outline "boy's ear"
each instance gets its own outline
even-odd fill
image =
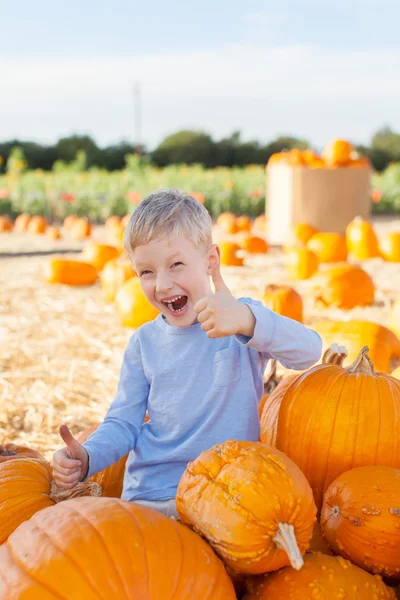
[[[213,244],[208,251],[207,262],[207,274],[211,275],[211,274],[216,266],[220,264],[220,249],[218,245],[217,244]]]

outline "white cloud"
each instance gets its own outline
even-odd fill
[[[290,46],[268,49],[249,44],[243,44],[189,52],[148,54],[125,57],[102,57],[89,59],[43,58],[2,58],[0,80],[2,91],[0,97],[1,140],[17,137],[51,142],[70,132],[89,132],[101,145],[125,138],[132,139],[134,126],[133,105],[133,83],[140,80],[142,89],[142,129],[144,141],[151,147],[169,133],[184,127],[205,129],[218,138],[240,128],[244,137],[266,141],[281,133],[300,135],[321,146],[335,135],[345,136],[355,141],[366,142],[374,130],[386,122],[400,130],[400,50],[384,50],[377,52],[339,52],[311,46]]]

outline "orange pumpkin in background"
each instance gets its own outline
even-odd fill
[[[105,265],[100,275],[100,280],[103,296],[106,302],[113,302],[116,294],[118,290],[124,282],[131,278],[136,276],[131,263],[129,259],[120,257],[109,260]]]
[[[293,225],[291,229],[290,238],[287,244],[289,248],[292,246],[296,246],[297,244],[306,245],[308,241],[311,237],[320,232],[317,228],[308,223],[298,223]]]
[[[81,286],[94,284],[96,282],[98,274],[97,270],[94,265],[80,261],[68,259],[52,259],[44,266],[44,276],[47,282],[53,284],[61,284]]]
[[[37,215],[32,217],[28,222],[26,231],[29,233],[39,235],[44,234],[48,226],[48,222],[46,217]]]
[[[391,232],[382,237],[380,241],[380,251],[382,256],[386,261],[391,262],[400,262],[400,232]]]
[[[65,231],[70,231],[75,223],[79,220],[79,217],[76,215],[70,214],[72,215],[68,215],[64,218],[63,225],[63,229],[65,229]]]
[[[127,225],[131,216],[131,213],[128,213],[122,218],[121,223],[122,224],[125,229]]]
[[[31,218],[29,214],[25,213],[22,213],[16,217],[14,224],[14,229],[13,227],[14,232],[19,233],[23,233],[27,231],[27,227],[29,222]]]
[[[236,225],[237,231],[242,232],[250,232],[252,227],[252,225],[251,221],[249,217],[245,215],[243,215],[236,218]]]
[[[79,241],[91,236],[92,230],[92,226],[90,222],[86,219],[82,218],[76,218],[72,223],[69,231],[72,239]]]
[[[261,232],[265,234],[266,233],[267,225],[267,221],[265,215],[261,215],[257,217],[256,217],[253,224],[253,230]]]
[[[322,153],[322,157],[328,166],[338,167],[345,166],[350,162],[352,153],[355,151],[351,143],[345,140],[341,139],[334,139],[325,147]]]
[[[102,244],[92,241],[87,244],[83,249],[81,254],[82,260],[88,263],[93,264],[98,271],[101,271],[105,266],[107,262],[118,257],[120,255],[120,251],[114,246],[106,244]]]
[[[334,552],[350,560],[355,564],[370,572],[388,578],[400,580],[400,469],[378,466],[366,466],[352,469],[343,473],[333,481],[325,493],[321,516],[321,526],[324,536]]]
[[[238,230],[237,225],[237,220],[236,215],[230,212],[224,212],[219,215],[216,222],[217,224],[224,233],[231,234],[237,233]]]
[[[316,254],[311,250],[305,247],[303,248],[291,248],[285,255],[284,262],[289,278],[295,280],[303,280],[308,279],[314,275],[318,270],[319,264],[319,260]]]
[[[321,272],[318,276],[318,280],[315,285],[315,298],[317,304],[326,307],[335,306],[344,310],[348,310],[358,306],[367,306],[372,305],[374,301],[375,291],[374,283],[370,275],[360,267],[353,265],[346,264],[335,266]]]
[[[301,471],[287,456],[268,445],[257,442],[235,441],[231,440],[202,452],[198,458],[189,463],[179,483],[176,498],[177,511],[183,523],[191,527],[207,539],[216,552],[235,573],[259,574],[275,570],[291,563],[298,570],[303,564],[302,555],[308,548],[316,518],[316,509],[309,484]]]
[[[345,237],[338,233],[332,232],[315,233],[308,241],[306,246],[317,255],[320,263],[324,263],[345,262],[347,259],[347,246]]]
[[[240,246],[232,242],[220,242],[219,246],[221,254],[220,257],[220,261],[221,265],[230,266],[243,266],[243,258],[237,256],[237,252],[241,250]]]
[[[291,287],[284,285],[279,285],[269,284],[264,291],[263,302],[267,308],[269,308],[278,314],[284,316],[291,318],[300,322],[303,322],[303,304],[301,296]]]
[[[13,223],[10,218],[6,215],[0,215],[0,233],[9,232],[13,231]]]
[[[241,240],[241,247],[247,252],[251,254],[263,253],[267,253],[269,249],[268,243],[262,238],[252,235],[248,235]]]
[[[121,219],[122,218],[117,215],[113,215],[109,217],[108,217],[105,222],[105,230],[108,231],[112,230],[111,231],[115,228],[119,228],[119,227],[121,223]]]
[[[380,256],[378,241],[374,228],[369,221],[365,220],[360,217],[356,217],[346,228],[346,241],[349,253],[357,260],[363,260]]]
[[[50,226],[46,229],[45,236],[45,237],[49,239],[54,241],[59,239],[61,238],[61,234],[59,230],[56,226]]]
[[[147,299],[140,285],[138,277],[134,277],[129,279],[119,287],[115,296],[115,304],[117,312],[123,325],[127,327],[137,328],[147,322],[156,318],[159,312]]]

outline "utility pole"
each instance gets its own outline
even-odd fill
[[[134,143],[137,148],[137,151],[140,151],[141,143],[141,90],[139,82],[135,82],[133,91],[134,97]]]

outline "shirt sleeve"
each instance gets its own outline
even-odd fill
[[[134,448],[146,413],[149,389],[149,384],[146,378],[143,367],[139,341],[134,333],[125,351],[121,368],[117,392],[105,417],[104,421],[83,445],[89,455],[89,469],[86,479],[92,475],[106,468],[117,461]]]
[[[322,349],[322,340],[317,332],[292,319],[279,315],[266,307],[259,301],[248,298],[238,298],[240,302],[248,305],[256,320],[253,338],[241,335],[234,336],[239,342],[262,353],[266,359],[274,358],[280,362],[284,367],[296,370],[307,369],[320,360]]]

